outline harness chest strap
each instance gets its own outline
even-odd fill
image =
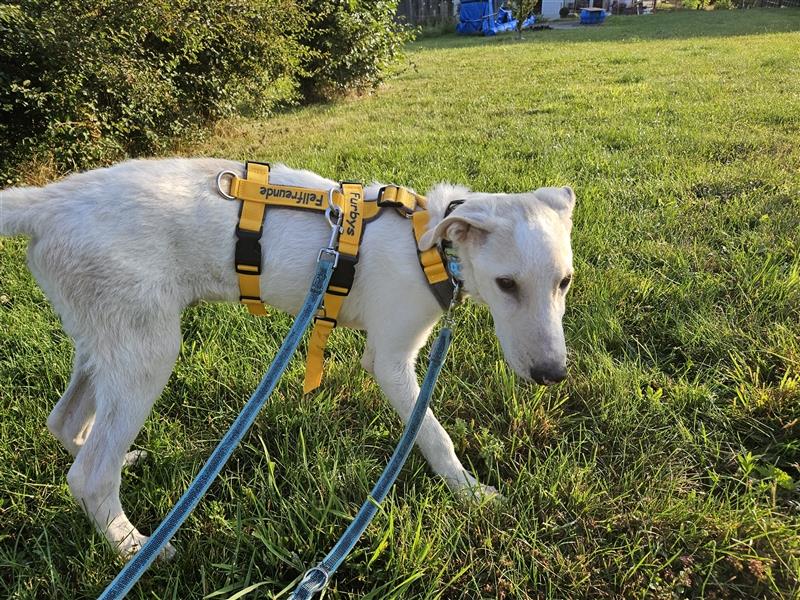
[[[419,251],[419,241],[427,230],[430,217],[428,211],[419,211],[412,214],[413,231],[417,249],[418,259],[424,273],[430,289],[443,309],[448,311],[454,292],[455,286],[446,266],[446,258],[439,247],[435,246],[424,251]]]
[[[328,338],[337,321],[343,303],[352,288],[364,224],[364,207],[363,188],[360,183],[342,182],[341,188],[344,199],[342,229],[339,237],[337,249],[339,253],[338,261],[324,298],[323,306],[316,317],[309,342],[304,387],[305,394],[320,386],[323,371],[324,353]]]

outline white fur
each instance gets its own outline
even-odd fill
[[[186,306],[200,300],[238,301],[238,289],[233,260],[239,202],[223,200],[215,190],[215,175],[225,169],[243,172],[242,163],[211,159],[132,160],[109,168],[77,174],[42,188],[19,188],[0,191],[0,235],[29,234],[28,264],[76,344],[75,363],[70,384],[48,419],[48,427],[76,459],[66,476],[71,490],[104,535],[123,555],[136,551],[145,540],[124,514],[119,497],[121,466],[140,457],[126,453],[168,379],[181,344],[180,314]],[[461,259],[467,293],[489,306],[506,358],[519,376],[549,381],[563,378],[566,356],[562,325],[565,291],[558,284],[571,272],[570,227],[575,196],[569,188],[545,188],[527,194],[499,195],[472,193],[466,188],[441,184],[428,193],[432,224],[420,245],[429,247],[444,238],[452,240]],[[414,369],[416,357],[441,313],[418,264],[410,222],[389,209],[366,227],[353,288],[342,309],[339,325],[367,330],[367,341],[362,364],[374,376],[400,416],[407,420],[419,389]],[[309,285],[319,248],[326,244],[330,229],[320,214],[268,207],[264,228],[262,291],[265,302],[293,314],[300,308]],[[457,458],[452,442],[430,410],[416,442],[432,468],[454,489],[492,490],[479,487]],[[272,183],[328,189],[336,184],[313,173],[275,165],[271,172]],[[496,277],[514,277],[518,287],[512,294],[499,289]],[[467,199],[446,219],[442,219],[447,204],[455,199]],[[379,185],[369,186],[366,198],[375,198]]]

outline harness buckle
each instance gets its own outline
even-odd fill
[[[382,208],[392,208],[396,209],[398,213],[406,218],[410,218],[414,211],[410,206],[402,201],[403,197],[408,196],[414,197],[413,193],[406,189],[395,185],[388,185],[380,188],[376,201],[378,206]]]
[[[337,295],[348,295],[353,285],[356,269],[356,265],[358,262],[358,256],[352,256],[348,254],[340,254],[334,271],[330,280],[328,292]],[[339,288],[346,289],[348,293],[340,293],[330,289],[331,286]]]
[[[322,322],[329,323],[332,329],[336,327],[338,323],[337,319],[329,318],[331,317],[317,315],[314,319],[314,323]],[[322,310],[324,313],[324,306]]]
[[[262,231],[252,231],[236,227],[237,242],[235,248],[235,269],[237,273],[244,274],[253,274],[257,275],[261,274],[261,264],[262,250],[260,242]]]

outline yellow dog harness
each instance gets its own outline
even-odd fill
[[[269,184],[270,167],[267,163],[247,162],[245,179],[228,172],[220,173],[231,175],[229,199],[237,199],[241,201],[238,225],[236,231],[235,269],[239,279],[240,299],[252,315],[265,315],[266,311],[260,293],[260,280],[262,261],[261,239],[265,214],[267,206],[324,212],[330,221],[332,213],[339,215],[340,229],[337,250],[339,258],[324,297],[323,304],[315,318],[308,348],[304,394],[320,386],[322,376],[324,351],[330,333],[335,326],[343,303],[352,288],[365,224],[380,215],[382,209],[391,208],[412,220],[419,261],[431,290],[443,308],[447,309],[453,296],[455,285],[448,271],[442,250],[438,246],[420,252],[418,242],[428,227],[429,216],[425,197],[398,186],[386,186],[381,189],[376,200],[365,201],[363,186],[355,182],[341,182],[339,189],[325,190]]]

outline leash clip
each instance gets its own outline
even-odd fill
[[[317,258],[317,262],[321,262],[323,259],[323,255],[326,255],[332,257],[333,265],[334,270],[338,264],[340,255],[339,252],[331,248],[321,248]]]
[[[343,220],[343,212],[339,206],[335,204],[333,200],[334,196],[334,190],[332,187],[328,193],[328,206],[325,211],[325,217],[331,227],[336,230],[337,236],[340,231]],[[332,236],[332,242],[328,245],[332,248],[334,240]],[[331,218],[335,215],[336,221]]]
[[[461,290],[461,282],[458,280],[454,280],[454,288],[452,297],[449,305],[444,317],[444,326],[452,328],[454,321],[453,313],[460,300]]]
[[[322,591],[328,584],[330,578],[330,574],[327,569],[320,565],[317,565],[307,570],[298,586],[298,591],[303,588],[312,595]],[[292,597],[297,593],[296,591]],[[319,580],[321,576],[321,582]]]
[[[328,209],[335,212],[339,210],[339,208],[334,202],[334,197],[335,189],[331,187],[328,191]]]
[[[331,226],[331,233],[327,247],[320,249],[317,259],[317,263],[321,261],[324,254],[333,257],[333,268],[337,266],[339,259],[339,252],[335,249],[341,229],[344,217],[344,213],[331,203],[325,212],[326,218]],[[332,213],[335,213],[336,221],[331,220]],[[331,190],[329,201],[333,194]]]
[[[330,226],[336,230],[338,235],[342,230],[341,226],[343,222],[344,212],[341,207],[340,207],[334,203],[334,195],[335,191],[332,187],[328,192],[328,206],[325,211],[325,216]],[[331,217],[335,215],[335,222]],[[330,245],[332,248],[333,242],[332,240]]]

